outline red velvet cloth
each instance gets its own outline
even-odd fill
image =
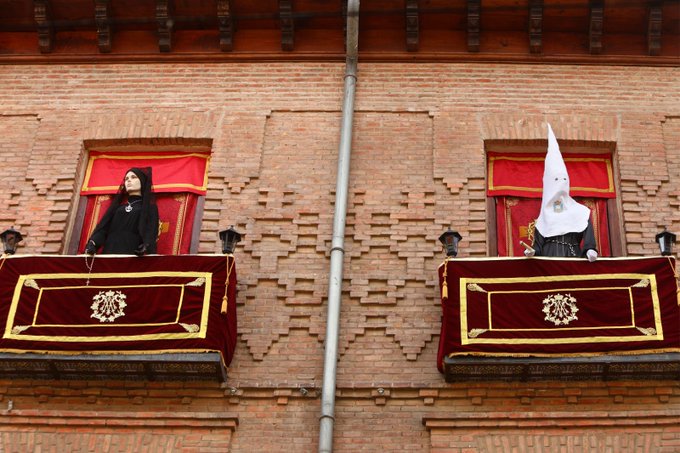
[[[231,362],[236,342],[236,274],[234,258],[230,256],[192,256],[162,256],[130,257],[96,256],[90,274],[84,256],[13,256],[2,260],[0,274],[0,323],[4,328],[0,344],[0,352],[101,353],[174,353],[219,352],[226,366]]]
[[[599,259],[593,264],[584,259],[526,258],[452,259],[439,266],[439,277],[443,312],[437,366],[443,372],[443,357],[461,355],[494,356],[582,356],[609,354],[680,352],[680,316],[674,258],[665,257],[634,259]]]
[[[153,189],[154,193],[181,192],[188,192],[200,195],[205,195],[207,187],[207,167],[210,154],[198,152],[191,153],[169,152],[155,152],[151,153],[139,152],[130,153],[118,152],[114,153],[91,151],[86,172],[81,191],[81,195],[113,194],[119,189],[126,171],[132,167],[152,167]]]
[[[541,198],[543,185],[542,180],[544,169],[545,153],[500,153],[488,152],[488,196],[509,196],[535,198]],[[578,196],[585,197],[615,198],[614,182],[611,155],[607,154],[569,154],[563,154],[563,159],[567,168],[570,180],[570,195],[574,197]]]
[[[158,207],[160,224],[157,245],[157,253],[163,255],[190,254],[191,239],[193,230],[193,225],[198,196],[192,193],[162,193],[156,195],[156,202]],[[111,197],[107,195],[87,196],[87,205],[79,242],[78,253],[84,253],[86,244],[94,229],[110,205]]]
[[[497,248],[499,256],[523,256],[524,247],[520,245],[520,240],[531,245],[533,240],[533,234],[530,238],[530,224],[534,223],[540,212],[541,200],[536,198],[501,197],[496,197]],[[605,199],[590,198],[586,199],[578,198],[577,200],[591,209],[591,220],[594,227],[595,237],[599,255],[604,257],[611,256],[611,251],[608,231],[607,203]]]

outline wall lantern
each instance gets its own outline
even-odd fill
[[[237,244],[242,238],[241,234],[236,231],[232,225],[229,229],[225,230],[219,232],[219,236],[222,242],[222,250],[223,254],[232,254]]]
[[[668,231],[664,227],[664,231],[656,235],[655,240],[659,245],[660,251],[662,256],[668,256],[672,254],[672,249],[673,245],[676,241],[676,235]]]
[[[446,252],[447,257],[453,257],[457,256],[458,250],[458,244],[462,237],[458,232],[454,231],[453,232],[450,228],[439,237],[440,242],[444,245]]]
[[[0,233],[0,238],[3,244],[4,254],[12,255],[16,252],[17,244],[23,240],[22,234],[18,231],[11,228]]]

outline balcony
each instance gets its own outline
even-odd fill
[[[675,259],[671,257],[645,258],[600,258],[594,264],[582,259],[530,258],[448,259],[439,269],[443,314],[438,366],[447,382],[565,380],[610,380],[635,379],[680,380],[680,313]]]
[[[99,255],[93,257],[75,256],[10,256],[1,258],[0,277],[0,322],[4,327],[0,345],[0,373],[11,378],[165,380],[226,380],[226,368],[231,360],[236,340],[236,275],[233,256],[203,255],[127,257]]]
[[[553,380],[560,381],[595,380],[680,380],[680,353],[660,353],[658,354],[624,355],[606,355],[591,357],[562,357],[558,358],[542,357],[524,357],[520,358],[506,357],[444,357],[444,373],[446,382],[495,381],[522,381]]]

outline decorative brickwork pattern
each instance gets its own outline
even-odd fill
[[[497,451],[506,446],[577,449],[576,444],[626,450],[621,441],[647,451],[677,451],[680,447],[677,419],[680,397],[678,382],[566,382],[446,384],[435,366],[441,312],[435,271],[444,257],[436,238],[449,226],[463,234],[460,257],[488,256],[485,154],[490,145],[535,145],[545,139],[545,122],[550,121],[560,141],[613,152],[624,253],[633,257],[657,253],[653,239],[663,226],[680,234],[680,81],[676,67],[549,65],[482,63],[359,63],[345,246],[334,447],[338,452]],[[34,446],[92,445],[104,452],[107,445],[179,445],[197,451],[196,445],[236,452],[315,451],[318,441],[319,394],[322,380],[328,274],[342,105],[343,64],[314,62],[196,63],[172,61],[161,64],[60,64],[0,66],[0,154],[7,176],[0,183],[0,227],[15,226],[26,235],[19,254],[64,253],[77,222],[78,194],[88,148],[211,150],[207,189],[200,221],[199,253],[219,252],[218,231],[232,225],[245,236],[237,248],[239,291],[237,300],[239,339],[226,386],[207,379],[205,383],[105,381],[0,381],[2,420],[12,420],[17,411],[39,411],[22,425],[5,423],[0,431],[6,449]],[[500,425],[518,413],[526,424],[503,431],[471,426],[460,431],[461,416],[442,428],[422,424],[432,414],[468,414],[477,423],[491,412]],[[75,411],[104,423],[95,430],[82,426],[65,428],[59,411]],[[105,420],[156,420],[152,428],[136,424],[127,433],[104,424]],[[192,414],[203,422],[202,428],[183,422],[171,430],[161,426],[177,413]],[[549,414],[552,425],[540,428],[528,422],[539,414]],[[207,419],[212,413],[235,415],[221,420],[217,429]],[[555,425],[571,418],[566,432],[558,432]],[[674,421],[676,428],[654,422],[655,418]]]
[[[655,218],[659,227],[665,227],[670,231],[678,231],[680,228],[680,161],[674,156],[680,156],[680,117],[668,117],[662,122],[663,134],[663,145],[665,152],[661,164],[665,163],[668,169],[668,183],[661,188],[659,196],[663,198],[666,192],[667,194],[668,206],[658,207],[662,210]]]
[[[34,213],[40,210],[42,206],[35,206],[35,210],[26,210],[20,205],[28,199],[34,199],[36,195],[34,186],[25,177],[30,160],[26,157],[31,155],[36,134],[40,124],[39,118],[35,115],[0,115],[0,137],[6,138],[0,142],[0,153],[6,169],[11,169],[10,173],[17,176],[7,177],[0,179],[0,202],[4,208],[0,210],[0,220],[5,228],[13,226],[20,231],[26,231],[34,220]]]
[[[0,451],[7,452],[52,451],[67,452],[122,452],[126,451],[145,452],[171,452],[194,451],[217,452],[229,451],[232,434],[238,423],[237,417],[214,413],[166,413],[144,414],[109,411],[105,416],[98,412],[74,411],[9,411],[4,414],[0,423]]]
[[[591,413],[587,418],[577,413],[548,413],[538,414],[522,414],[511,418],[504,414],[485,414],[482,418],[477,414],[457,414],[451,418],[441,415],[426,417],[423,422],[431,434],[430,452],[451,452],[490,453],[516,451],[531,453],[563,451],[569,453],[613,451],[624,453],[672,451],[679,444],[672,438],[678,421],[678,414],[654,413],[641,414],[620,412],[600,413]],[[620,427],[634,423],[635,432],[621,432]],[[614,423],[620,428],[611,428]]]

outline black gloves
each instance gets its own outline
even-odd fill
[[[148,246],[146,243],[141,243],[137,248],[134,253],[139,257],[143,256],[147,252]]]
[[[87,244],[85,248],[85,252],[89,255],[94,255],[97,251],[98,247],[91,239]],[[147,253],[148,247],[147,243],[142,243],[134,250],[134,254],[141,257]]]
[[[96,245],[92,240],[89,240],[86,246],[85,251],[88,255],[94,255],[96,252],[98,247]]]

